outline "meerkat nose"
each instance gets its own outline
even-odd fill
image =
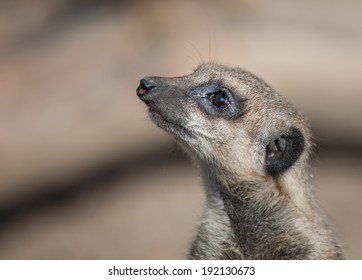
[[[139,97],[144,95],[148,93],[150,91],[156,87],[156,85],[154,81],[152,79],[148,78],[144,78],[140,80],[140,84],[138,88],[137,89],[137,93]]]

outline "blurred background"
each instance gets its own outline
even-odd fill
[[[147,75],[176,76],[190,73],[202,61],[214,60],[233,66],[240,66],[258,75],[298,106],[311,120],[317,146],[314,166],[318,197],[344,245],[349,259],[362,259],[362,109],[362,2],[357,0],[334,1],[320,0],[289,1],[285,0],[166,1],[88,0],[1,0],[0,5],[0,259],[184,259],[204,205],[202,183],[196,169],[172,139],[148,120],[146,109],[135,93],[140,78]]]

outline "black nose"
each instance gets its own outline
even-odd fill
[[[144,78],[140,80],[140,84],[138,88],[137,87],[137,92],[138,96],[141,96],[146,94],[151,90],[155,88],[156,86],[155,82],[150,78]]]

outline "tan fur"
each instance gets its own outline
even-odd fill
[[[305,119],[291,103],[256,76],[242,69],[226,67],[215,63],[205,63],[188,76],[172,78],[149,77],[142,82],[153,85],[146,87],[141,83],[138,93],[140,98],[150,106],[150,117],[158,125],[175,136],[197,161],[200,166],[204,178],[207,203],[197,236],[190,251],[190,259],[326,259],[343,258],[343,253],[320,208],[315,200],[309,160],[312,148],[311,134]],[[221,90],[231,103],[226,109],[217,107],[210,96]],[[271,146],[282,150],[269,150]],[[285,143],[290,146],[276,146]],[[269,162],[269,155],[273,161]]]

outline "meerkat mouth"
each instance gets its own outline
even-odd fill
[[[149,107],[149,114],[150,118],[155,124],[164,129],[176,135],[181,137],[186,135],[190,136],[194,135],[185,127],[179,124],[169,120],[169,119],[165,117],[158,111],[151,107]]]
[[[164,127],[165,126],[161,124],[164,124],[181,129],[184,129],[184,127],[176,123],[171,121],[166,118],[158,111],[151,107],[149,109],[149,114],[152,120],[157,124],[161,123],[160,124]]]

